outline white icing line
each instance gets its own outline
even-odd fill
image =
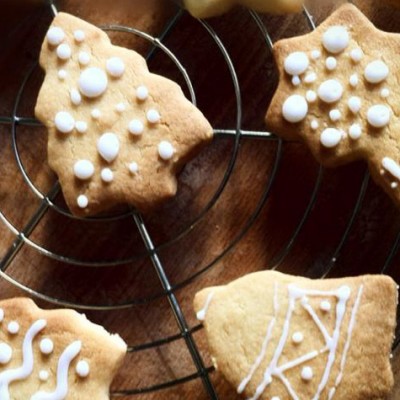
[[[303,307],[310,315],[321,332],[325,340],[326,344],[328,344],[332,339],[325,327],[322,323],[318,316],[315,312],[314,310],[307,301],[308,300],[305,300],[301,302],[301,303]]]
[[[345,344],[341,361],[340,366],[340,370],[335,382],[335,387],[331,389],[329,393],[328,400],[332,399],[335,393],[337,388],[340,384],[343,378],[343,374],[346,363],[347,354],[350,348],[352,335],[356,321],[356,316],[360,305],[361,299],[363,292],[365,286],[361,285],[358,291],[357,297],[355,302],[353,308],[348,328],[347,335],[347,339]]]
[[[395,161],[392,158],[386,157],[384,159],[383,157],[382,164],[383,168],[389,172],[395,177],[400,180],[400,165]]]
[[[75,341],[66,348],[60,357],[58,364],[57,373],[57,381],[56,390],[53,392],[43,392],[43,391],[35,393],[29,400],[63,400],[67,397],[68,393],[68,375],[69,367],[72,361],[80,352],[83,344],[79,341]],[[3,398],[0,396],[1,400]]]
[[[291,369],[315,358],[322,353],[318,351],[313,351],[311,352],[306,354],[281,366],[280,368],[279,366],[279,371],[283,373],[284,372],[289,369]]]
[[[251,367],[249,372],[247,376],[243,379],[239,386],[238,385],[237,391],[239,394],[243,392],[247,385],[251,380],[254,374],[261,364],[265,356],[272,334],[273,329],[276,323],[279,308],[278,299],[278,286],[275,282],[274,291],[274,315],[270,322],[269,322],[266,335],[262,344],[261,350],[254,363]]]
[[[197,319],[200,321],[204,321],[208,310],[212,300],[214,296],[214,292],[210,292],[206,300],[206,302],[203,308],[197,312]]]
[[[0,400],[10,400],[9,386],[12,382],[25,379],[31,375],[33,371],[34,362],[32,344],[33,340],[38,333],[46,326],[47,322],[44,320],[39,320],[34,323],[30,327],[26,334],[23,342],[22,349],[23,360],[22,365],[18,368],[10,370],[3,371],[0,375]]]

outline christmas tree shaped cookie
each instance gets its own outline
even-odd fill
[[[386,398],[393,385],[393,376],[389,360],[396,320],[397,286],[391,278],[383,276],[366,276],[355,278],[324,280],[313,280],[267,271],[248,275],[226,286],[207,288],[195,296],[194,306],[198,319],[204,322],[212,358],[215,366],[237,389],[246,399],[275,400],[361,400]]]
[[[101,327],[91,323],[82,315],[70,310],[58,310],[48,311],[39,309],[31,300],[24,298],[16,298],[0,302],[0,400],[108,400],[110,385],[125,356],[127,347],[123,340],[117,335],[111,336]]]
[[[398,55],[400,51],[400,35],[379,31],[355,6],[347,4],[341,7],[313,32],[304,36],[283,40],[275,44],[274,53],[280,75],[279,85],[266,116],[267,125],[275,133],[290,140],[300,139],[306,143],[314,155],[324,166],[336,166],[356,160],[363,159],[368,162],[373,179],[400,205],[400,117],[399,86],[400,72]]]
[[[183,0],[186,7],[193,16],[197,18],[207,18],[224,14],[236,5],[242,5],[259,12],[279,14],[298,12],[302,9],[303,0]]]
[[[68,14],[61,13],[56,16],[45,38],[40,55],[40,63],[46,74],[37,102],[35,112],[37,117],[48,129],[48,162],[59,178],[66,202],[74,214],[85,216],[93,215],[120,203],[128,203],[141,210],[150,209],[174,195],[177,189],[176,176],[186,162],[196,155],[201,148],[212,139],[213,134],[211,126],[198,109],[189,102],[178,85],[167,79],[149,72],[145,60],[136,52],[112,45],[107,35],[102,30]]]

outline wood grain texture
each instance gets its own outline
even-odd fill
[[[246,273],[276,266],[280,271],[318,277],[330,262],[347,226],[359,194],[366,167],[360,163],[324,172],[315,205],[287,255],[283,255],[309,203],[318,172],[318,166],[304,146],[296,143],[284,143],[277,175],[272,174],[279,148],[277,141],[242,139],[231,175],[221,195],[196,224],[192,225],[212,199],[223,179],[234,151],[234,139],[217,137],[211,146],[185,168],[181,176],[178,196],[160,209],[144,217],[164,265],[190,327],[197,324],[191,306],[194,293],[204,286],[223,284]],[[30,237],[35,243],[60,255],[90,262],[102,260],[132,260],[119,266],[104,268],[85,268],[54,260],[25,244],[7,269],[9,275],[35,290],[60,299],[88,304],[111,304],[135,301],[140,304],[125,310],[106,312],[87,312],[89,318],[122,335],[130,345],[138,345],[179,333],[176,323],[134,223],[131,218],[115,221],[76,221],[50,208]],[[237,115],[236,102],[232,82],[227,65],[214,41],[199,22],[184,14],[165,42],[186,68],[196,91],[198,104],[215,128],[234,128]],[[255,23],[246,11],[238,8],[228,15],[210,22],[230,53],[240,84],[243,107],[242,128],[264,130],[263,117],[277,82],[272,58]],[[0,115],[11,116],[21,82],[38,57],[40,45],[51,19],[49,9],[37,0],[25,1],[21,0],[2,4],[0,16]],[[361,209],[329,275],[338,276],[380,272],[400,230],[399,212],[373,183],[369,182]],[[135,0],[93,1],[64,0],[58,3],[59,9],[67,11],[96,24],[120,24],[135,27],[157,35],[175,11],[167,0]],[[145,387],[191,374],[196,371],[184,342],[180,340],[164,346],[131,354],[114,384],[114,389]],[[0,127],[0,210],[21,231],[40,205],[40,200],[24,180],[13,153],[10,126],[3,123]],[[17,144],[21,160],[32,182],[45,194],[56,180],[46,164],[46,131],[39,127],[18,127]],[[302,15],[262,18],[274,41],[306,32],[310,29]],[[374,0],[360,0],[356,2],[379,28],[399,33],[400,11],[378,6]],[[200,381],[196,380],[165,391],[135,397],[139,399],[208,399]],[[33,116],[34,104],[43,75],[36,67],[25,88],[17,112],[19,116]],[[187,91],[181,75],[171,61],[160,51],[150,61],[150,69],[177,81]],[[111,33],[114,42],[146,54],[149,44],[133,36]],[[232,250],[222,257],[222,253],[241,235],[252,218],[273,177],[267,202],[247,233]],[[310,1],[310,10],[319,23],[337,6],[332,2]],[[236,400],[237,396],[216,372],[211,376],[221,399]],[[4,224],[0,224],[0,255],[4,256],[16,238]],[[210,365],[203,331],[193,334],[206,364]],[[24,294],[2,279],[0,283],[1,298]],[[386,271],[399,282],[399,254],[396,254]],[[396,354],[394,364],[400,388],[400,357]],[[66,208],[60,195],[55,201],[58,207]],[[54,307],[45,302],[38,302],[43,307]],[[399,388],[392,399],[400,398]]]

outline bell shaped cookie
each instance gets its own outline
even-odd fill
[[[185,6],[192,15],[197,18],[207,18],[221,15],[227,12],[236,5],[242,5],[258,12],[278,14],[300,12],[303,4],[303,0],[183,0],[185,5]]]
[[[202,147],[212,139],[213,133],[211,126],[199,110],[186,99],[180,87],[175,83],[163,77],[150,73],[143,57],[134,51],[112,45],[107,35],[100,29],[68,14],[59,13],[55,18],[47,34],[41,49],[40,64],[45,71],[45,79],[40,91],[35,110],[36,117],[48,128],[48,163],[59,178],[66,202],[73,213],[82,216],[89,216],[123,203],[129,204],[143,211],[150,210],[177,193],[176,176],[187,161],[196,155]]]
[[[393,387],[393,376],[389,360],[396,321],[397,286],[391,278],[384,276],[365,276],[354,278],[323,280],[312,280],[271,271],[250,274],[227,285],[205,289],[197,294],[194,301],[194,306],[198,319],[204,322],[212,359],[215,366],[245,399],[258,400],[349,400],[384,399]]]
[[[266,116],[266,122],[270,130],[286,139],[304,141],[317,160],[326,166],[332,167],[362,159],[368,163],[372,177],[390,196],[400,206],[400,107],[399,96],[400,62],[398,56],[400,49],[400,35],[381,31],[375,28],[369,20],[353,5],[348,4],[341,7],[313,32],[306,35],[277,42],[274,47],[274,53],[279,72],[279,85]]]
[[[100,326],[90,323],[83,315],[71,310],[55,310],[49,311],[40,309],[30,300],[23,297],[0,301],[0,400],[109,400],[109,387],[125,356],[127,347],[123,340],[117,335],[110,335]]]

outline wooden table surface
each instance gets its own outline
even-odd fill
[[[329,277],[381,272],[383,268],[399,282],[399,255],[396,249],[396,238],[400,228],[400,214],[390,201],[367,177],[365,164],[360,163],[322,172],[303,145],[295,143],[285,143],[281,146],[277,140],[242,138],[237,148],[233,136],[217,136],[212,144],[182,172],[178,196],[159,210],[143,217],[156,246],[167,276],[190,327],[198,325],[190,305],[195,292],[204,286],[222,284],[250,272],[275,267],[282,271],[317,277],[331,267]],[[132,217],[116,220],[83,221],[72,219],[53,207],[45,208],[39,195],[28,186],[14,156],[10,123],[4,120],[0,124],[0,209],[11,224],[28,236],[36,245],[53,253],[78,261],[77,265],[53,259],[29,244],[21,245],[5,223],[0,223],[0,251],[3,271],[23,285],[58,300],[86,305],[109,305],[135,303],[131,308],[107,311],[85,311],[90,319],[121,335],[133,347],[180,333],[177,324]],[[216,129],[235,129],[238,115],[237,102],[228,65],[216,43],[202,24],[184,13],[163,42],[176,55],[191,77],[199,106]],[[238,9],[226,16],[209,22],[224,44],[235,68],[240,86],[242,105],[242,129],[264,131],[263,117],[277,83],[271,55],[256,24],[248,12]],[[1,2],[0,23],[0,116],[12,116],[22,81],[37,60],[41,42],[51,19],[50,8],[38,0]],[[177,10],[167,0],[85,0],[58,1],[58,7],[96,24],[120,24],[138,28],[157,36]],[[183,338],[164,345],[134,352],[127,357],[124,367],[113,385],[113,390],[143,388],[193,374],[196,370]],[[38,192],[48,193],[56,180],[46,164],[46,132],[42,127],[19,126],[16,132],[16,142],[21,164]],[[307,32],[309,28],[303,14],[283,17],[263,16],[263,21],[274,40]],[[379,28],[400,33],[400,12],[377,5],[375,1],[358,0],[357,4]],[[140,399],[208,399],[200,379],[170,389],[136,396]],[[16,116],[31,117],[43,74],[35,66],[16,107]],[[188,93],[179,70],[162,51],[157,51],[148,63],[151,69],[179,82]],[[135,49],[145,55],[151,46],[134,35],[110,33],[114,42]],[[327,17],[337,4],[316,0],[308,6],[317,24]],[[234,400],[238,397],[215,371],[211,377],[220,398]],[[199,330],[193,335],[206,366],[211,366],[203,331]],[[1,298],[23,295],[22,291],[3,279],[0,283]],[[120,260],[122,265],[90,268],[78,264]],[[39,208],[44,216],[33,230],[28,225]],[[220,196],[211,203],[229,168],[231,173]],[[363,187],[366,191],[358,212],[353,213]],[[55,200],[56,207],[65,211],[65,205],[60,194]],[[308,215],[304,216],[316,188],[315,203]],[[393,368],[400,370],[400,358],[395,355]],[[38,301],[42,307],[55,307],[46,301]],[[400,398],[400,371],[397,393],[392,398]],[[301,230],[295,231],[304,218]],[[260,202],[266,193],[265,205]]]

